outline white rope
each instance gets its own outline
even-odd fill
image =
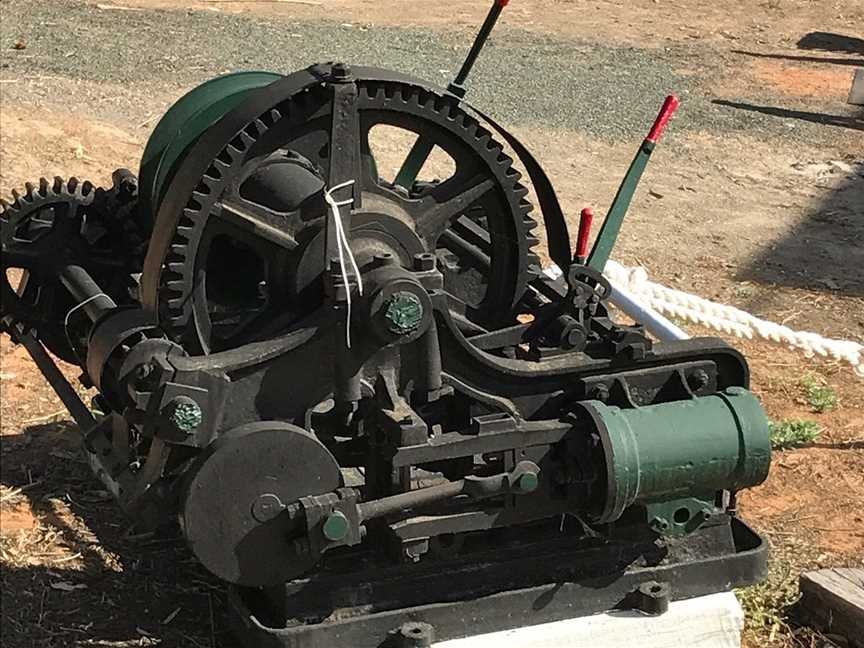
[[[758,318],[738,308],[713,302],[685,292],[669,288],[649,280],[644,268],[629,268],[611,260],[607,264],[604,273],[613,285],[624,287],[659,312],[736,336],[749,339],[756,337],[802,351],[806,357],[820,356],[833,358],[849,363],[860,376],[864,377],[864,346],[858,342],[826,338],[816,333],[795,331],[786,326]]]
[[[345,286],[347,307],[346,324],[346,347],[351,349],[351,337],[350,332],[352,305],[351,287],[345,261],[346,255],[350,263],[352,272],[356,280],[359,295],[363,296],[363,285],[361,275],[344,229],[339,208],[345,206],[353,204],[353,198],[340,201],[336,200],[332,195],[335,191],[352,186],[355,181],[351,180],[330,188],[323,194],[330,208],[336,234],[338,255],[342,277]]]

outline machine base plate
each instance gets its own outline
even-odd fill
[[[662,612],[664,601],[692,598],[751,584],[765,575],[768,549],[763,540],[739,518],[724,517],[684,538],[659,541],[655,538],[603,541],[576,541],[565,533],[546,541],[502,541],[495,551],[398,567],[374,565],[375,560],[350,553],[329,562],[313,576],[266,591],[231,587],[229,603],[234,631],[247,648],[393,648],[431,645],[435,642],[582,616],[617,608],[640,608],[648,612]],[[645,600],[645,591],[659,592],[658,600]],[[343,571],[351,563],[355,569]]]

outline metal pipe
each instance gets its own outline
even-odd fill
[[[360,521],[372,519],[434,503],[466,494],[471,500],[476,501],[505,494],[521,495],[531,493],[537,488],[540,468],[531,461],[520,461],[512,471],[485,477],[472,476],[458,480],[445,482],[441,484],[402,493],[363,503],[357,505]]]
[[[648,331],[662,341],[671,341],[689,339],[689,335],[669,320],[652,308],[639,302],[637,297],[624,288],[612,284],[612,292],[609,297],[609,301],[634,320],[644,325]],[[563,274],[558,266],[551,266],[544,270],[544,274],[551,279],[563,281]]]
[[[689,335],[675,324],[649,306],[639,303],[636,297],[628,291],[616,285],[612,285],[612,292],[609,298],[612,303],[631,318],[644,325],[649,332],[662,341],[672,341],[688,339]]]
[[[106,294],[102,290],[85,269],[77,265],[68,265],[60,272],[59,277],[61,282],[71,294],[78,305],[75,309],[79,308],[94,322],[107,312],[116,308],[116,303]]]

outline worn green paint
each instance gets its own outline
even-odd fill
[[[392,333],[403,335],[416,330],[423,318],[424,313],[422,303],[417,296],[410,292],[401,291],[395,293],[391,296],[383,317],[387,320],[389,329]]]
[[[393,183],[406,189],[410,189],[418,177],[421,170],[428,159],[435,145],[427,138],[420,136],[415,142],[403,163]]]
[[[649,525],[656,533],[669,536],[681,536],[686,535],[697,528],[713,513],[717,511],[713,497],[707,498],[685,498],[655,503],[646,505],[646,512]]]
[[[349,522],[347,518],[343,513],[337,511],[330,514],[325,520],[322,529],[323,534],[325,538],[333,542],[337,542],[342,540],[347,536],[349,529]]]
[[[692,524],[691,519],[714,500],[714,493],[724,489],[735,490],[760,484],[767,477],[771,453],[768,419],[760,403],[752,393],[742,388],[729,388],[724,392],[705,397],[628,409],[622,409],[591,400],[586,406],[600,424],[609,475],[607,503],[599,518],[608,521],[616,519],[624,509],[634,504],[654,505],[667,504],[662,510],[656,509],[653,515],[672,524],[675,510],[686,507],[689,515],[681,524]],[[689,500],[682,505],[678,500]]]
[[[587,265],[598,272],[603,272],[619,235],[623,222],[633,198],[636,189],[643,174],[654,148],[653,144],[646,141],[641,146],[630,166],[622,182],[606,217],[587,261]]]
[[[179,430],[183,432],[190,433],[196,429],[203,421],[203,414],[199,405],[196,402],[189,400],[173,404],[169,417],[169,421]]]
[[[229,74],[212,79],[198,86],[179,99],[162,117],[147,142],[139,171],[139,195],[143,208],[155,216],[169,180],[176,171],[191,146],[202,134],[222,117],[235,108],[254,90],[270,84],[283,77],[276,73],[247,71]]]
[[[535,491],[539,485],[539,478],[537,474],[530,472],[528,472],[519,477],[516,485],[519,490],[524,493],[530,493]]]

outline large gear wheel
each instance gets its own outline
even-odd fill
[[[210,131],[202,137],[223,137],[198,146],[214,152],[203,174],[196,174],[194,154],[180,165],[160,204],[143,280],[144,304],[159,311],[161,325],[174,338],[195,346],[203,353],[231,348],[262,334],[264,324],[278,314],[280,322],[290,323],[292,312],[299,316],[321,299],[320,276],[324,269],[323,228],[326,212],[323,200],[302,201],[324,187],[332,148],[343,152],[355,143],[331,142],[333,87],[319,81],[269,103],[262,99],[255,118],[249,119],[249,104],[224,116],[221,125],[236,121],[230,138]],[[445,291],[464,305],[465,318],[486,329],[512,324],[516,308],[538,266],[528,192],[501,145],[451,98],[402,79],[383,80],[360,77],[355,82],[359,162],[354,192],[360,203],[350,218],[353,246],[359,259],[386,252],[409,264],[414,253],[435,252],[445,279]],[[453,173],[439,182],[416,182],[407,190],[381,178],[369,134],[377,126],[395,127],[435,144],[452,162]],[[276,83],[264,90],[277,97]]]
[[[42,177],[37,184],[27,183],[23,193],[13,190],[11,202],[0,201],[0,240],[2,244],[2,320],[4,330],[10,331],[15,323],[33,331],[52,353],[68,362],[79,362],[72,341],[77,336],[69,334],[78,322],[68,316],[75,305],[70,294],[60,283],[59,274],[67,264],[83,266],[113,300],[121,304],[130,301],[129,273],[140,269],[144,240],[137,231],[129,212],[135,205],[134,187],[123,173],[116,172],[114,188],[107,190],[94,187],[92,183],[74,178],[67,180],[57,177],[52,182]]]

